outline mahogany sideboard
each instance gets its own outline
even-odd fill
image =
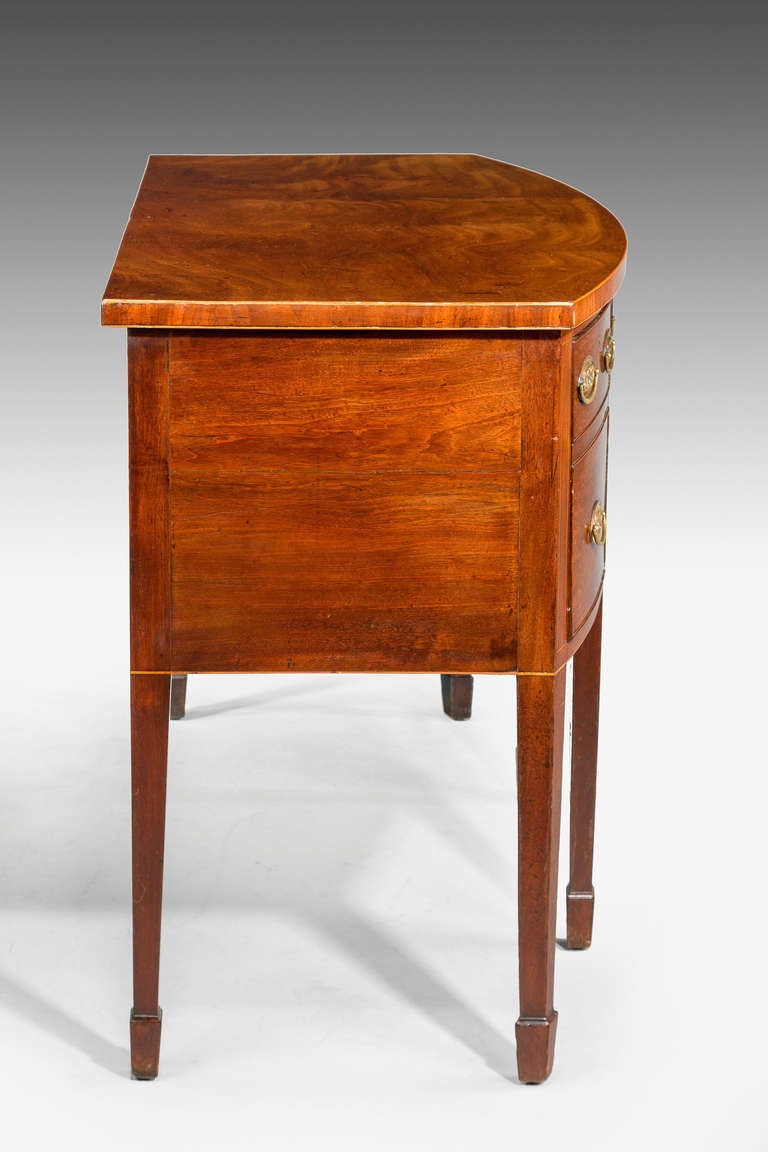
[[[582,193],[540,174],[475,155],[151,156],[102,301],[102,323],[128,328],[134,997],[130,1028],[132,1071],[139,1080],[157,1075],[161,1025],[158,986],[169,711],[183,716],[187,674],[218,672],[380,672],[441,674],[444,710],[458,720],[470,714],[473,673],[516,675],[520,1014],[516,1029],[519,1077],[523,1082],[542,1082],[552,1068],[557,1014],[552,1006],[566,663],[574,658],[567,945],[582,949],[590,944],[593,912],[592,863],[604,559],[609,383],[614,360],[612,301],[624,275],[626,237],[614,215]]]

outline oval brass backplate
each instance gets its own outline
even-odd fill
[[[587,527],[587,541],[599,546],[604,545],[606,541],[607,529],[607,523],[605,510],[600,502],[596,501],[593,506],[589,525]]]
[[[582,403],[589,404],[593,401],[597,391],[599,371],[591,355],[587,355],[582,364],[577,385],[579,398]]]

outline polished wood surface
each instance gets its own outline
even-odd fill
[[[172,334],[169,347],[171,391],[170,433],[173,469],[230,477],[257,471],[375,474],[385,471],[520,471],[520,386],[523,344],[511,335],[447,336],[431,334],[262,334],[242,333]]]
[[[131,657],[131,670],[168,670],[171,658],[170,629],[170,522],[168,449],[169,445],[169,393],[167,336],[163,333],[133,332],[128,335],[129,469]]]
[[[598,501],[606,509],[607,491],[608,410],[606,410],[599,428],[595,429],[592,442],[572,465],[569,620],[570,632],[578,630],[598,599],[601,589],[605,564],[606,545],[597,543],[589,538],[588,530],[594,505]]]
[[[516,587],[517,477],[437,473],[315,478],[255,473],[236,482],[201,484],[175,474],[173,481],[173,663],[175,671],[464,671],[508,671],[515,668],[514,592]]]
[[[519,1079],[526,1083],[537,1083],[547,1078],[552,1068],[557,1017],[553,1002],[558,862],[564,729],[565,669],[552,676],[519,676],[517,684],[518,893],[520,1013],[516,1028]]]
[[[589,430],[592,424],[603,417],[603,407],[607,399],[610,382],[610,373],[604,368],[602,353],[607,333],[611,326],[611,310],[609,306],[592,322],[574,336],[572,355],[572,384],[571,388],[572,410],[572,440],[576,441]],[[579,398],[578,383],[583,364],[587,356],[591,357],[599,373],[597,386],[594,397],[590,403],[585,403]],[[577,444],[576,455],[581,454]]]
[[[625,235],[614,218],[591,199],[543,176],[474,156],[152,157],[104,299],[104,323],[128,324],[135,996],[131,1024],[132,1068],[138,1078],[156,1076],[160,1041],[158,974],[168,720],[185,713],[188,672],[343,671],[440,672],[444,711],[455,721],[470,718],[475,673],[517,674],[520,1014],[516,1029],[520,1080],[539,1083],[551,1071],[557,1015],[553,1001],[556,898],[566,660],[574,657],[573,731],[568,946],[585,948],[591,939],[593,842],[605,546],[589,541],[587,529],[596,500],[605,506],[610,375],[601,355],[624,262]],[[594,402],[585,406],[575,390],[585,354],[600,367]]]
[[[526,673],[553,672],[557,669],[557,649],[565,639],[569,476],[567,447],[570,436],[570,400],[567,388],[570,363],[568,337],[553,338],[550,334],[531,333],[524,338],[522,397],[522,467],[520,497],[520,573],[518,595],[518,670]]]
[[[151,156],[104,296],[102,323],[129,327],[448,328],[573,328],[611,301],[623,277],[627,238],[615,217],[590,197],[553,179],[480,155]]]
[[[157,1075],[160,1042],[161,1018],[158,1000],[167,764],[170,676],[159,674],[133,674],[131,678],[131,705],[133,916],[134,999],[131,1017],[132,1071],[137,1079],[151,1079]]]
[[[172,660],[174,671],[507,671],[515,669],[521,342],[510,338],[354,337],[177,336],[170,336],[170,439],[172,574]]]

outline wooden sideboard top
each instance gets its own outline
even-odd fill
[[[612,299],[624,276],[626,237],[616,218],[590,197],[549,177],[477,155],[380,155],[150,156],[102,302],[102,323],[111,326],[262,328],[575,328]]]

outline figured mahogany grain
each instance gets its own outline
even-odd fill
[[[324,337],[214,333],[204,336],[170,335],[171,408],[170,413],[173,659],[175,670],[506,671],[514,668],[520,446],[521,342],[513,337],[329,335]]]
[[[173,576],[173,666],[180,671],[464,671],[500,671],[515,668],[518,476],[512,473],[444,473],[402,471],[354,475],[327,472],[287,474],[255,471],[227,481],[174,472],[172,487]]]
[[[363,473],[397,470],[519,470],[521,342],[510,335],[449,337],[426,334],[358,335],[210,334],[205,336],[174,333],[170,341],[172,466],[175,470],[232,476],[255,470],[352,470]]]
[[[167,327],[410,328],[573,328],[609,302],[623,278],[627,238],[615,217],[590,197],[553,179],[480,155],[151,156],[103,298],[102,322],[109,325]]]

